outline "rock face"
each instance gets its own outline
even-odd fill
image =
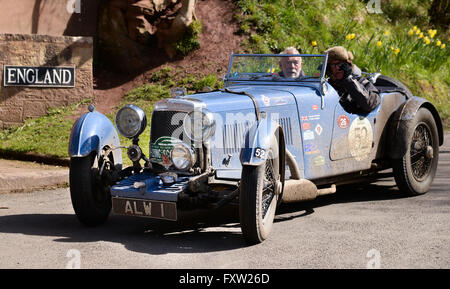
[[[127,72],[138,70],[141,68],[141,57],[144,51],[150,46],[157,46],[165,50],[169,57],[173,57],[175,53],[173,49],[173,44],[181,38],[185,30],[192,23],[196,0],[105,0],[101,5],[99,12],[99,16],[98,33],[100,50],[105,61],[114,68],[120,71]]]

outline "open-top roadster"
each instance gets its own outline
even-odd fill
[[[280,70],[280,59],[293,55],[246,55],[232,54],[224,89],[189,95],[180,94],[157,102],[152,113],[151,124],[150,156],[143,155],[138,141],[147,124],[146,114],[138,107],[128,104],[117,112],[115,124],[119,133],[132,140],[133,144],[125,149],[134,166],[122,168],[121,145],[114,125],[93,107],[75,122],[70,138],[69,153],[71,158],[70,175],[70,192],[75,213],[81,222],[88,225],[96,225],[105,222],[112,209],[117,214],[177,220],[179,211],[201,208],[218,208],[230,202],[239,204],[240,221],[243,235],[247,243],[259,243],[266,239],[270,233],[277,205],[282,202],[294,202],[314,199],[320,195],[334,193],[338,184],[376,180],[379,171],[391,168],[399,189],[409,195],[423,194],[428,191],[435,175],[438,161],[439,147],[443,142],[443,131],[440,118],[435,108],[429,101],[415,96],[402,84],[394,79],[378,74],[366,75],[380,91],[381,103],[370,114],[356,114],[345,111],[340,104],[338,94],[326,79],[327,55],[294,55],[301,58],[303,74],[295,78],[284,78]]]

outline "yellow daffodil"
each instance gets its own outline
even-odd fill
[[[420,33],[419,38],[423,38],[424,37],[423,33]]]
[[[439,40],[436,41],[436,46],[441,46],[441,41]]]
[[[419,35],[421,32],[420,28],[419,30],[418,28],[415,33],[417,34],[415,35]]]
[[[423,40],[427,46],[428,45],[429,45],[431,41],[427,36],[426,37],[425,36]]]
[[[384,33],[385,36],[389,36],[390,32],[389,30],[386,30]]]
[[[417,26],[414,26],[412,30],[415,31],[418,29]]]
[[[397,47],[394,51],[394,54],[397,55],[400,51],[399,47],[398,49]]]
[[[380,47],[382,46],[382,42],[381,41],[377,41],[377,46]]]
[[[414,30],[409,30],[408,32],[408,36],[409,34],[410,36],[414,34]]]
[[[430,29],[427,31],[430,37],[433,38],[437,32],[437,30]]]
[[[317,46],[317,42],[316,41],[312,41],[312,45],[313,47]]]
[[[346,36],[347,41],[348,40],[351,40],[355,38],[357,36],[353,33],[349,34]]]
[[[447,46],[446,45],[445,43],[441,45],[441,49],[443,49]]]

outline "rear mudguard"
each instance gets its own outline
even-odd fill
[[[120,147],[120,142],[119,137],[112,122],[105,116],[97,111],[94,111],[83,114],[75,123],[72,129],[69,144],[69,157],[85,157],[95,151],[99,157],[105,147],[109,148]],[[122,163],[122,154],[120,149],[114,149],[112,152],[116,168],[121,167]]]
[[[284,167],[285,152],[284,135],[283,131],[278,122],[264,118],[255,123],[248,131],[245,136],[244,148],[241,150],[240,159],[242,165],[251,165],[255,166],[263,164],[267,157],[267,152],[270,147],[272,138],[276,138],[278,142],[280,155],[280,164],[283,164],[283,169]]]
[[[439,146],[443,145],[444,138],[442,122],[440,117],[436,109],[431,102],[419,97],[412,97],[399,107],[395,113],[391,125],[390,133],[391,139],[389,150],[389,157],[392,159],[401,159],[407,152],[412,131],[413,131],[414,118],[419,109],[423,107],[429,110],[433,116],[438,130]]]

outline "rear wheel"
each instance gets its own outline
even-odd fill
[[[243,166],[240,191],[240,204],[239,208],[241,228],[244,238],[248,244],[255,244],[263,242],[270,234],[276,210],[278,198],[281,191],[280,171],[278,150],[275,139],[272,143],[271,149],[267,151],[267,158],[264,163],[258,166],[251,166],[249,165]]]
[[[104,159],[99,160],[97,155],[95,152],[85,157],[77,158],[71,158],[70,171],[69,177],[70,183],[70,191],[73,208],[79,220],[84,224],[90,226],[98,225],[104,223],[107,219],[111,210],[112,205],[111,200],[111,196],[109,190],[110,186],[104,182],[100,176],[100,171],[102,167],[103,171],[111,170],[111,161],[108,157],[107,163],[103,167],[103,160]]]
[[[430,111],[425,108],[420,108],[415,117],[414,123],[411,127],[410,138],[408,141],[408,150],[402,159],[394,160],[393,165],[394,176],[398,187],[402,191],[410,195],[418,195],[426,193],[429,189],[434,179],[437,167],[439,154],[439,149],[438,130],[433,116]]]

